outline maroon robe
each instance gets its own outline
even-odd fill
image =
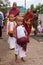
[[[20,12],[18,8],[13,8],[9,11],[9,15],[12,14],[14,14],[15,17],[19,15]]]
[[[27,12],[24,17],[24,18],[23,22],[24,21],[23,23],[28,33],[28,36],[30,34],[32,26],[32,24],[34,16],[32,12]],[[28,21],[26,20],[30,20],[29,28],[26,24],[25,21]]]

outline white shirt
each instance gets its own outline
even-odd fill
[[[14,31],[13,30],[14,26],[14,23],[12,22],[10,22],[10,30]]]
[[[8,33],[8,27],[9,23],[10,23],[10,30],[13,31],[14,25],[14,24],[15,23],[11,22],[7,22],[7,35]]]
[[[14,22],[8,21],[7,24],[7,35],[8,33],[8,26],[10,23],[10,30],[13,31],[13,30],[17,25],[15,21]]]
[[[25,30],[23,26],[21,25],[17,27],[17,38],[25,37],[26,36],[24,30]]]

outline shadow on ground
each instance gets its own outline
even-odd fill
[[[43,34],[39,34],[39,35],[34,36],[36,35],[30,35],[30,37],[31,37],[39,42],[43,42]]]

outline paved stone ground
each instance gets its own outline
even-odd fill
[[[32,37],[30,37],[30,43],[28,44],[27,51],[27,57],[25,58],[26,62],[22,62],[19,58],[19,63],[16,63],[14,59],[15,59],[14,51],[10,50],[9,47],[8,43],[7,42],[7,38],[6,33],[3,32],[3,39],[0,39],[0,65],[43,65],[43,42],[39,42]]]

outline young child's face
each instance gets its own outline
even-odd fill
[[[18,20],[17,23],[18,25],[22,25],[23,22],[20,20]]]
[[[10,21],[14,21],[15,18],[13,14],[12,13],[9,17],[9,19]]]

